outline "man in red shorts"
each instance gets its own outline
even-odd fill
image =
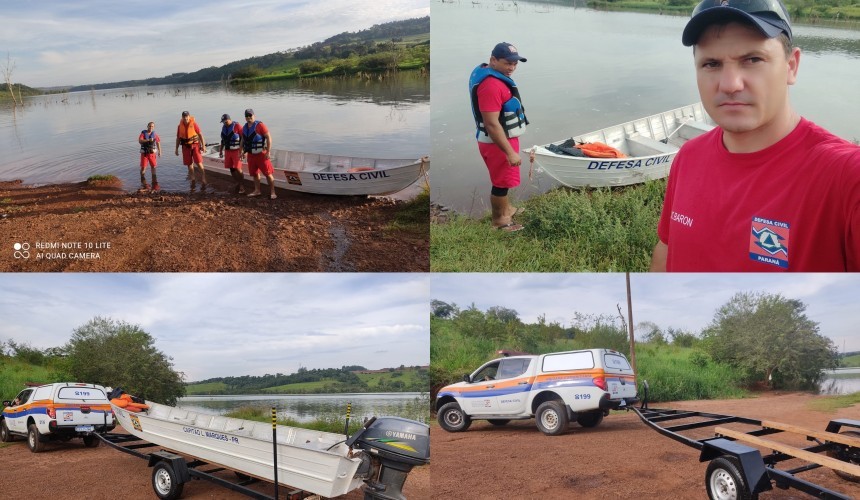
[[[243,149],[242,158],[247,157],[249,172],[254,178],[254,190],[248,197],[257,197],[261,195],[260,185],[261,181],[260,172],[265,173],[270,189],[270,199],[276,199],[273,171],[273,166],[270,160],[270,153],[272,146],[271,134],[265,124],[255,119],[254,109],[245,109],[246,124],[242,127],[243,137]]]
[[[142,131],[139,136],[140,152],[140,174],[141,184],[143,189],[149,189],[149,185],[145,182],[145,173],[146,165],[149,164],[151,170],[152,184],[153,191],[159,191],[160,187],[157,180],[156,167],[157,169],[157,157],[161,155],[160,138],[154,131],[155,126],[154,122],[149,122],[146,129]]]
[[[244,194],[243,177],[241,166],[240,153],[242,146],[242,128],[238,123],[234,122],[228,114],[223,114],[221,118],[222,127],[219,157],[224,159],[224,166],[230,170],[231,175],[236,183],[235,190],[236,194]]]
[[[693,47],[698,89],[705,109],[718,127],[684,144],[672,164],[651,267],[652,271],[789,271],[812,272],[860,271],[860,148],[830,133],[794,112],[789,100],[789,87],[796,82],[801,50],[793,46],[789,14],[780,0],[703,0],[696,8],[682,35],[682,44]]]
[[[526,58],[520,56],[516,47],[503,41],[494,47],[489,62],[481,64],[471,73],[469,81],[471,105],[477,129],[476,136],[480,153],[488,169],[492,185],[490,201],[493,227],[510,232],[521,230],[523,226],[512,221],[518,209],[511,205],[508,198],[508,190],[520,184],[519,136],[525,131],[528,122],[525,116],[518,89],[511,77],[519,61],[526,62]]]
[[[175,155],[179,156],[179,147],[182,146],[183,163],[188,169],[188,173],[191,180],[192,191],[195,186],[195,178],[194,169],[195,165],[200,171],[201,181],[201,190],[205,190],[206,186],[206,181],[205,172],[202,165],[202,153],[205,153],[205,141],[201,131],[193,116],[187,111],[183,111],[181,120],[178,126],[177,131]]]

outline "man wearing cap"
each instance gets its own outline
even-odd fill
[[[698,89],[705,109],[718,127],[684,144],[672,164],[651,267],[652,271],[860,271],[860,148],[830,133],[797,114],[789,103],[788,87],[796,82],[801,51],[792,45],[792,34],[788,12],[779,0],[704,0],[695,8],[681,38],[685,46],[693,46]]]
[[[146,129],[141,131],[139,136],[140,152],[140,174],[141,184],[143,189],[149,189],[149,185],[146,183],[145,176],[146,165],[149,164],[151,170],[152,182],[152,190],[156,192],[161,189],[158,183],[156,170],[157,166],[157,157],[161,156],[160,138],[154,130],[155,126],[154,122],[149,122]]]
[[[188,169],[188,173],[192,183],[192,191],[195,186],[195,181],[194,166],[199,168],[201,176],[201,190],[205,190],[206,186],[206,181],[205,172],[202,165],[202,153],[205,153],[205,141],[199,127],[194,118],[188,111],[183,111],[181,120],[178,126],[176,140],[175,155],[179,156],[179,147],[182,146],[183,163]]]
[[[243,176],[241,167],[240,152],[242,145],[242,128],[239,124],[234,122],[228,114],[223,114],[221,118],[222,125],[219,158],[224,158],[224,166],[230,170],[230,173],[236,183],[235,189],[235,193],[244,195]]]
[[[520,184],[519,136],[523,134],[528,124],[517,86],[511,78],[519,61],[526,62],[526,58],[520,56],[515,46],[504,41],[494,47],[488,64],[484,62],[472,71],[469,81],[471,105],[476,127],[476,135],[479,151],[488,169],[492,185],[490,201],[493,227],[510,232],[521,230],[523,226],[512,222],[517,209],[509,203],[508,190]]]
[[[270,199],[276,199],[273,172],[273,166],[270,160],[270,153],[272,146],[271,134],[265,124],[255,118],[254,109],[245,109],[246,124],[242,127],[243,141],[242,158],[247,158],[250,175],[254,177],[254,190],[248,197],[256,197],[261,196],[261,184],[260,172],[265,173],[270,189]]]

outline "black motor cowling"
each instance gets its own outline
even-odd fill
[[[366,480],[365,500],[406,500],[401,491],[407,475],[413,467],[429,463],[430,449],[429,426],[418,422],[397,417],[372,418],[357,432],[346,441],[347,445],[364,451],[379,463],[379,472],[376,480]]]

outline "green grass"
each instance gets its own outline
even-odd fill
[[[38,366],[29,364],[18,360],[2,356],[0,356],[0,400],[11,400],[25,387],[25,383],[38,383],[42,384],[60,381],[57,373],[49,367]]]
[[[226,384],[222,382],[211,382],[209,383],[203,383],[187,385],[186,388],[186,395],[212,394],[224,394],[227,388]]]
[[[0,204],[10,204],[14,201],[12,198],[6,197],[7,198],[0,199]]]
[[[860,353],[855,355],[850,356],[840,359],[840,367],[860,367]]]
[[[116,176],[112,175],[106,175],[99,174],[88,177],[86,182],[90,184],[101,182],[117,182],[120,180]]]
[[[694,349],[663,345],[653,345],[639,344],[636,351],[637,373],[637,381],[641,389],[644,380],[649,382],[649,401],[670,401],[738,398],[747,396],[748,392],[742,388],[745,382],[742,373],[726,365],[716,363],[700,351]]]
[[[388,390],[380,385],[383,383],[389,383],[395,381],[401,381],[407,387],[420,383],[421,380],[416,369],[412,369],[382,373],[361,374],[361,373],[356,374],[360,380],[366,384],[370,390],[382,389]]]
[[[793,22],[814,23],[825,20],[830,21],[853,21],[860,20],[860,5],[853,4],[849,5],[838,5],[847,3],[841,0],[819,0],[811,4],[802,0],[787,0],[785,3]],[[688,0],[687,5],[677,5],[682,2],[674,0],[620,0],[616,1],[602,0],[591,0],[587,3],[591,8],[613,10],[627,10],[656,12],[689,16],[692,9],[698,2],[694,0]]]
[[[325,379],[318,381],[308,382],[289,384],[266,388],[263,392],[272,393],[288,393],[311,392],[318,390],[323,389],[327,386],[337,386],[341,383],[334,379]]]
[[[622,189],[607,189],[585,190],[557,189],[530,199],[522,203],[526,210],[518,219],[526,228],[516,233],[507,233],[491,228],[488,217],[478,221],[456,215],[445,224],[431,224],[431,272],[590,272],[646,271],[650,264],[651,253],[657,241],[656,229],[665,192],[665,181],[661,180]]]
[[[851,407],[849,406],[860,404],[860,393],[853,393],[853,394],[837,396],[829,396],[817,398],[809,402],[808,405],[811,409],[820,411],[831,412],[835,412],[837,409]]]
[[[428,222],[430,218],[430,208],[429,189],[425,187],[421,193],[413,199],[403,204],[400,208],[391,224],[389,224],[388,229],[397,231],[400,230],[414,232],[420,232],[426,234],[428,230]]]

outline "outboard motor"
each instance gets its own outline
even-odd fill
[[[414,466],[429,464],[430,448],[429,426],[415,421],[397,417],[373,417],[363,427],[346,441],[347,446],[362,450],[371,457],[378,471],[365,481],[365,500],[405,500],[402,490],[408,474]]]

